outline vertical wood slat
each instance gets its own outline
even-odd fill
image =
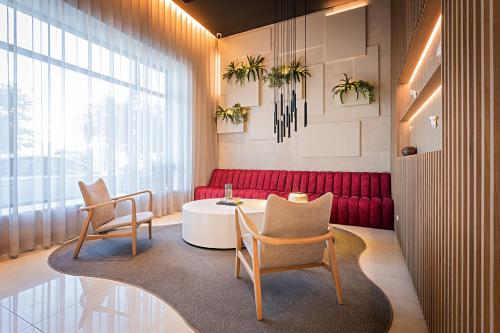
[[[397,157],[398,127],[397,119],[392,121],[393,148],[391,165],[394,177],[395,212],[397,216],[396,231],[430,331],[435,332],[500,332],[500,204],[495,204],[500,195],[500,51],[500,0],[443,0],[442,54],[443,106],[443,150],[406,157]],[[397,83],[421,13],[426,1],[392,0],[392,71],[393,119],[399,114]]]

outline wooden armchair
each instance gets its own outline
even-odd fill
[[[261,283],[261,274],[318,267],[326,267],[331,273],[335,286],[338,303],[343,304],[341,287],[333,242],[334,231],[328,225],[330,216],[332,197],[330,192],[309,203],[293,203],[275,195],[270,195],[267,202],[262,230],[260,232],[253,222],[244,212],[240,206],[236,206],[235,217],[236,234],[237,240],[236,244],[235,275],[238,279],[240,272],[240,263],[245,268],[253,281],[257,316],[257,320],[262,320]],[[252,260],[252,264],[248,263],[243,254],[242,249],[244,242]],[[328,249],[329,263],[323,262],[324,248],[325,241]],[[249,232],[245,234],[241,234],[240,220]]]
[[[152,192],[148,190],[141,191],[131,194],[111,198],[105,183],[100,177],[94,184],[88,185],[80,181],[79,186],[86,206],[80,208],[80,211],[87,211],[87,216],[82,226],[78,242],[74,252],[73,259],[77,258],[84,241],[88,239],[119,238],[132,237],[132,256],[136,256],[137,233],[137,229],[141,223],[149,223],[149,238],[152,239],[152,220],[153,216],[152,209]],[[134,196],[149,193],[148,211],[142,212],[137,212]],[[131,214],[126,216],[116,217],[115,212],[116,203],[128,201],[131,203]],[[130,232],[122,233],[114,233],[108,234],[109,231],[130,226],[132,227]],[[91,223],[95,234],[87,234],[90,222]]]

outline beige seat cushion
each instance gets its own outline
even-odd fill
[[[109,231],[115,229],[132,225],[132,215],[127,215],[116,218],[109,222],[103,225],[96,229],[96,232],[102,232]],[[146,212],[140,212],[136,214],[137,226],[138,226],[142,223],[149,221],[153,218],[153,213],[148,211]]]
[[[79,184],[80,190],[86,206],[90,206],[107,202],[111,201],[111,197],[104,181],[100,178],[93,184],[88,185],[80,181]],[[93,229],[95,230],[106,223],[116,218],[115,213],[114,206],[112,204],[101,207],[92,210],[92,216],[91,220]]]
[[[267,201],[261,234],[272,237],[283,238],[298,238],[318,236],[324,234],[328,231],[333,194],[327,193],[315,200],[307,203],[297,203],[291,202],[276,195],[270,195]],[[324,242],[304,245],[283,245],[277,246],[263,243],[259,244],[260,268],[267,268],[301,265],[319,262],[323,259],[324,246]]]

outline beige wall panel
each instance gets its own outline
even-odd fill
[[[325,49],[326,61],[330,61],[359,56],[366,54],[366,7],[359,8],[343,12],[325,17]]]
[[[250,140],[275,139],[274,129],[274,125],[273,121],[274,117],[274,108],[273,104],[269,103],[264,105],[257,108],[253,108],[249,116],[247,127]]]
[[[291,168],[309,170],[390,171],[390,131],[383,130],[376,139],[361,145],[358,156],[350,157],[327,156],[323,157],[301,157],[299,149],[300,134],[305,130],[303,126],[303,100],[298,101],[298,133],[292,133],[292,139],[285,138],[285,143],[277,144],[273,131],[273,107],[274,91],[261,84],[260,106],[252,106],[245,133],[219,135],[220,148],[219,167],[223,168],[228,167],[270,169]],[[391,114],[390,95],[390,76],[382,73],[390,73],[390,20],[383,20],[383,23],[369,21],[379,17],[390,17],[390,0],[372,0],[368,6],[366,18],[372,26],[377,25],[377,29],[368,30],[367,35],[372,46],[368,49],[369,54],[359,58],[369,57],[374,52],[379,60],[369,59],[369,64],[360,64],[358,68],[374,69],[369,67],[376,62],[384,65],[380,70],[381,79],[375,85],[385,94],[380,97],[380,111],[358,111],[354,108],[346,112],[331,112],[333,102],[330,91],[335,84],[332,78],[332,62],[325,63],[325,12],[319,12],[307,16],[307,62],[313,76],[307,80],[309,118],[309,125],[349,122],[361,122],[360,137],[363,141],[366,135],[374,135],[363,131],[368,130],[386,129]],[[223,47],[219,44],[222,70],[227,64],[222,59],[232,60],[245,55],[244,51],[224,55],[225,50],[233,48],[231,38],[222,38]],[[298,32],[297,57],[304,57],[303,42],[303,34],[299,36],[301,21],[297,19]],[[268,68],[273,64],[273,52],[264,47],[256,52],[266,57]],[[353,59],[348,59],[350,74],[354,73]],[[248,32],[240,34],[241,38],[237,43],[242,43]],[[332,154],[341,143],[332,143]],[[370,122],[366,126],[362,123],[366,120]],[[223,83],[221,93],[225,91]],[[378,48],[378,52],[371,51]]]
[[[259,95],[260,89],[260,81],[246,81],[243,85],[233,82],[227,85],[226,92],[226,107],[230,107],[237,103],[239,103],[243,106],[249,107],[254,106],[258,106],[260,103]]]
[[[301,157],[329,157],[360,156],[360,122],[342,122],[338,123],[318,124],[308,126],[301,131],[300,136],[299,148]]]

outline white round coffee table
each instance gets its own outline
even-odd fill
[[[182,236],[185,241],[193,245],[207,248],[226,249],[236,248],[236,232],[234,218],[235,210],[234,206],[219,205],[215,204],[222,199],[205,199],[189,202],[184,204],[182,210]],[[252,220],[259,228],[262,224],[266,200],[250,199],[240,199],[243,203],[240,207]]]

